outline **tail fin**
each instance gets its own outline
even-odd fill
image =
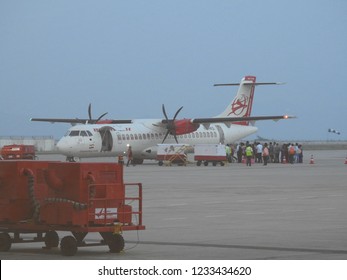
[[[214,86],[227,86],[240,85],[236,96],[224,111],[216,117],[249,117],[251,114],[253,99],[255,86],[256,78],[255,76],[245,76],[239,84],[217,84]],[[242,121],[234,124],[244,125],[248,125],[250,123],[247,121]]]
[[[255,86],[260,85],[276,85],[282,83],[273,83],[275,82],[267,83],[256,83],[256,76],[245,76],[240,83],[226,84],[215,84],[215,86],[235,86],[240,85],[236,96],[224,111],[216,117],[250,117],[252,108]],[[235,124],[244,125],[249,125],[249,121],[242,121],[238,122],[233,123]]]

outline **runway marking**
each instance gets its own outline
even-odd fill
[[[258,250],[281,251],[296,252],[300,252],[305,253],[305,252],[325,254],[342,254],[347,255],[347,250],[323,249],[299,248],[282,247],[264,246],[247,245],[217,244],[192,243],[175,242],[171,242],[139,241],[141,242],[135,241],[127,241],[127,243],[137,243],[147,245],[158,245],[175,246],[198,247],[208,247],[228,249],[237,249]]]

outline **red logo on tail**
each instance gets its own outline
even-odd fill
[[[241,115],[248,106],[248,97],[247,97],[243,95],[241,97],[235,100],[234,101],[231,106],[231,111],[228,115],[228,116],[232,114],[239,115]]]

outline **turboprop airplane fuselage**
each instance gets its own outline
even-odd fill
[[[116,157],[124,154],[130,145],[132,148],[134,159],[140,160],[147,159],[155,159],[157,152],[157,145],[163,142],[166,131],[166,129],[153,125],[162,120],[154,119],[148,119],[146,120],[135,120],[130,124],[108,124],[104,125],[96,124],[77,125],[70,128],[63,138],[57,143],[57,147],[60,153],[65,155],[69,158],[78,157],[82,158],[87,157],[99,157],[112,156]],[[248,126],[219,123],[220,124],[211,124],[207,127],[201,126],[193,132],[176,136],[180,144],[185,144],[193,147],[196,144],[214,144],[218,143],[227,144],[233,143],[256,132],[257,128],[253,126]],[[177,143],[173,136],[169,134],[165,141],[166,144]]]
[[[277,120],[290,118],[286,115],[270,116],[251,116],[252,105],[255,87],[259,85],[271,85],[279,83],[256,83],[256,76],[246,76],[238,84],[216,84],[226,86],[232,86],[239,85],[238,92],[222,113],[214,117],[186,119],[178,119],[177,117],[183,107],[177,110],[173,118],[168,118],[164,104],[162,108],[164,119],[133,119],[129,120],[111,119],[102,119],[107,113],[102,114],[98,119],[92,119],[91,104],[88,109],[89,119],[32,118],[31,121],[56,122],[69,123],[74,124],[57,144],[58,151],[67,156],[67,160],[75,161],[75,158],[121,156],[131,145],[134,161],[140,162],[144,159],[156,159],[158,144],[167,143],[165,144],[178,143],[194,147],[195,144],[231,144],[256,132],[257,128],[253,125],[255,121],[264,120]]]

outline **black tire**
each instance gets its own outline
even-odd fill
[[[205,161],[204,164],[204,166],[208,166],[208,161]]]
[[[109,247],[111,253],[120,253],[124,248],[125,244],[123,236],[119,234],[113,234],[107,238],[107,244]]]
[[[224,162],[220,162],[220,165],[223,166],[226,164]]]
[[[5,252],[5,251],[9,251],[11,247],[12,241],[12,240],[9,234],[5,232],[1,232],[3,233],[0,233],[0,251]]]
[[[159,161],[158,164],[159,166],[163,166],[163,161]]]
[[[62,255],[67,256],[72,256],[76,254],[77,252],[77,240],[72,236],[66,236],[62,238],[60,245]]]
[[[201,166],[202,162],[201,161],[197,161],[197,166]]]
[[[216,166],[217,164],[218,163],[214,161],[212,164],[214,165],[212,166]]]
[[[58,247],[59,243],[59,237],[56,231],[47,231],[45,235],[44,240],[46,247],[47,248],[51,248]]]

